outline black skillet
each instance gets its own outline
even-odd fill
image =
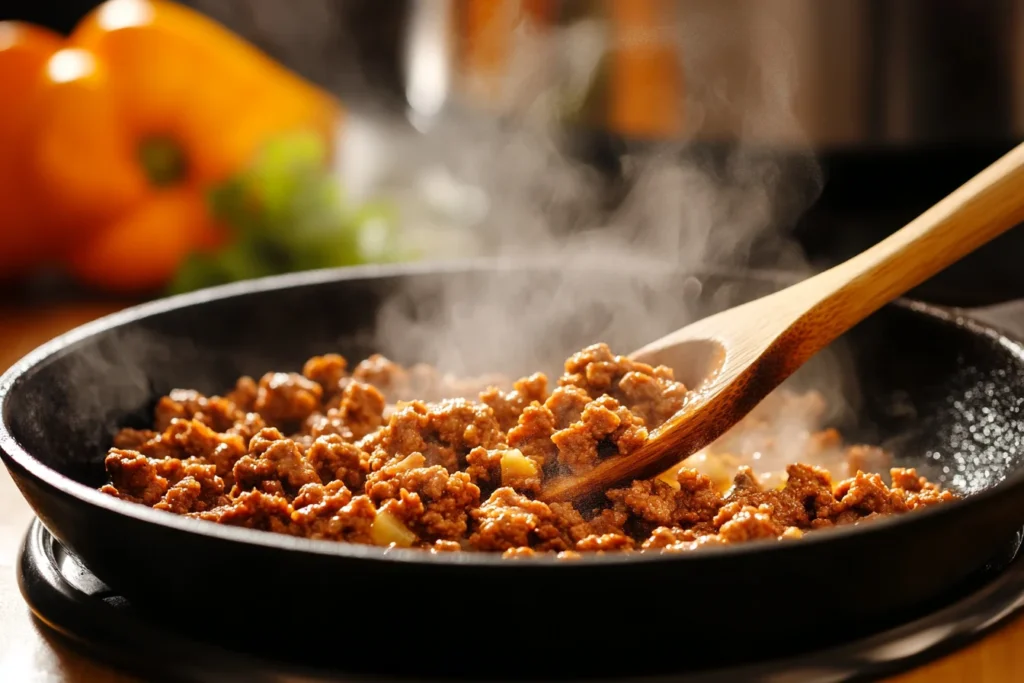
[[[379,349],[403,361],[462,358],[468,372],[501,350],[512,373],[542,357],[557,359],[585,344],[604,339],[623,352],[708,312],[772,291],[782,284],[778,278],[685,274],[624,260],[571,268],[571,278],[553,266],[491,263],[317,272],[243,283],[143,305],[84,326],[34,351],[0,378],[0,447],[6,466],[46,527],[103,581],[164,625],[228,647],[355,671],[495,677],[669,673],[783,655],[838,643],[924,612],[986,565],[1024,523],[1024,475],[1021,471],[1024,388],[1024,348],[999,333],[946,311],[906,302],[886,306],[830,349],[839,365],[822,366],[823,357],[801,370],[792,382],[815,382],[831,396],[860,396],[835,418],[848,437],[895,448],[899,460],[969,496],[963,501],[899,517],[811,535],[796,543],[760,542],[681,555],[605,556],[573,561],[506,561],[484,554],[437,554],[303,540],[189,520],[113,499],[93,489],[103,483],[102,457],[117,426],[145,424],[156,398],[176,386],[223,392],[239,374],[298,368],[309,355],[338,350],[354,360]],[[375,341],[376,324],[406,333]],[[453,311],[443,327],[423,324],[435,314]],[[440,334],[445,344],[419,347],[423,341]]]

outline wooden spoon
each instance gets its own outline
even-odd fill
[[[653,477],[717,439],[813,355],[876,310],[1024,220],[1024,142],[900,230],[864,252],[835,267],[781,291],[697,321],[632,353],[631,359],[673,368],[677,377],[696,387],[683,409],[652,433],[645,445],[632,454],[607,458],[582,476],[554,478],[544,486],[538,498],[547,502],[570,500],[635,479]]]

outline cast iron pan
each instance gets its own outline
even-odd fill
[[[695,670],[826,647],[913,617],[970,580],[1024,524],[1024,475],[1021,470],[1024,390],[1024,347],[994,331],[945,311],[905,302],[888,306],[836,343],[831,376],[811,364],[793,380],[818,382],[830,395],[860,396],[837,420],[848,438],[886,444],[905,462],[969,496],[963,501],[887,520],[815,534],[795,543],[761,542],[672,556],[592,557],[578,562],[506,561],[484,554],[430,554],[297,539],[189,520],[120,501],[93,490],[104,481],[102,458],[117,427],[145,424],[157,397],[177,386],[224,392],[238,375],[297,368],[309,355],[337,350],[355,360],[379,349],[406,363],[438,353],[479,361],[503,341],[510,374],[543,354],[555,363],[584,344],[603,340],[624,351],[705,313],[779,288],[778,279],[685,274],[622,260],[613,265],[574,266],[570,278],[553,265],[480,264],[314,272],[234,285],[147,304],[81,327],[30,354],[0,378],[0,449],[11,474],[45,526],[101,579],[159,623],[221,646],[358,672],[483,677],[650,674]],[[445,328],[421,325],[427,317],[451,308],[453,292],[461,295],[448,322],[460,333],[420,358],[411,358],[426,331],[442,335]],[[375,324],[400,310],[407,336],[374,339]],[[477,313],[483,325],[459,327]]]

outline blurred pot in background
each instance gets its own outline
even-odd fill
[[[796,199],[776,212],[775,230],[794,236],[819,266],[844,259],[894,231],[1024,137],[1024,0],[977,3],[966,0],[767,0],[757,3],[727,0],[428,0],[406,4],[401,87],[414,122],[469,115],[520,117],[545,98],[557,100],[556,114],[565,132],[566,148],[628,184],[636,160],[671,153],[723,170],[740,158],[771,156],[791,181]],[[980,303],[1024,295],[1024,276],[1016,265],[1024,250],[1024,235],[1010,233],[923,286],[916,295],[949,303]],[[768,250],[759,265],[771,265],[777,255]],[[824,186],[812,167],[816,160],[824,170]]]
[[[542,88],[569,89],[581,71],[591,71],[597,91],[587,98],[589,124],[623,136],[648,135],[717,142],[742,141],[777,146],[810,144],[818,151],[896,146],[906,149],[983,142],[1012,142],[1024,135],[1024,0],[996,0],[980,3],[963,0],[768,0],[756,3],[734,0],[416,0],[395,4],[384,20],[401,22],[405,43],[397,47],[405,64],[402,86],[407,93],[432,93],[409,98],[414,109],[429,98],[428,115],[453,102],[488,109],[514,107],[538,91],[521,88],[524,70]],[[561,29],[558,47],[524,55],[529,30]],[[628,110],[644,110],[663,124],[646,130]],[[766,125],[757,119],[785,114],[793,119],[791,126]]]

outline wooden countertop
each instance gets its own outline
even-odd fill
[[[126,683],[137,679],[124,676],[74,653],[51,639],[33,620],[18,590],[15,573],[15,562],[21,538],[32,516],[32,512],[13,484],[5,469],[0,468],[0,680],[22,683],[58,683],[71,682]],[[1024,678],[1024,617],[969,648],[926,666],[893,679],[891,683],[1008,683]],[[35,306],[29,309],[0,305],[0,371],[39,344],[69,329],[114,310],[112,304],[68,304]]]

